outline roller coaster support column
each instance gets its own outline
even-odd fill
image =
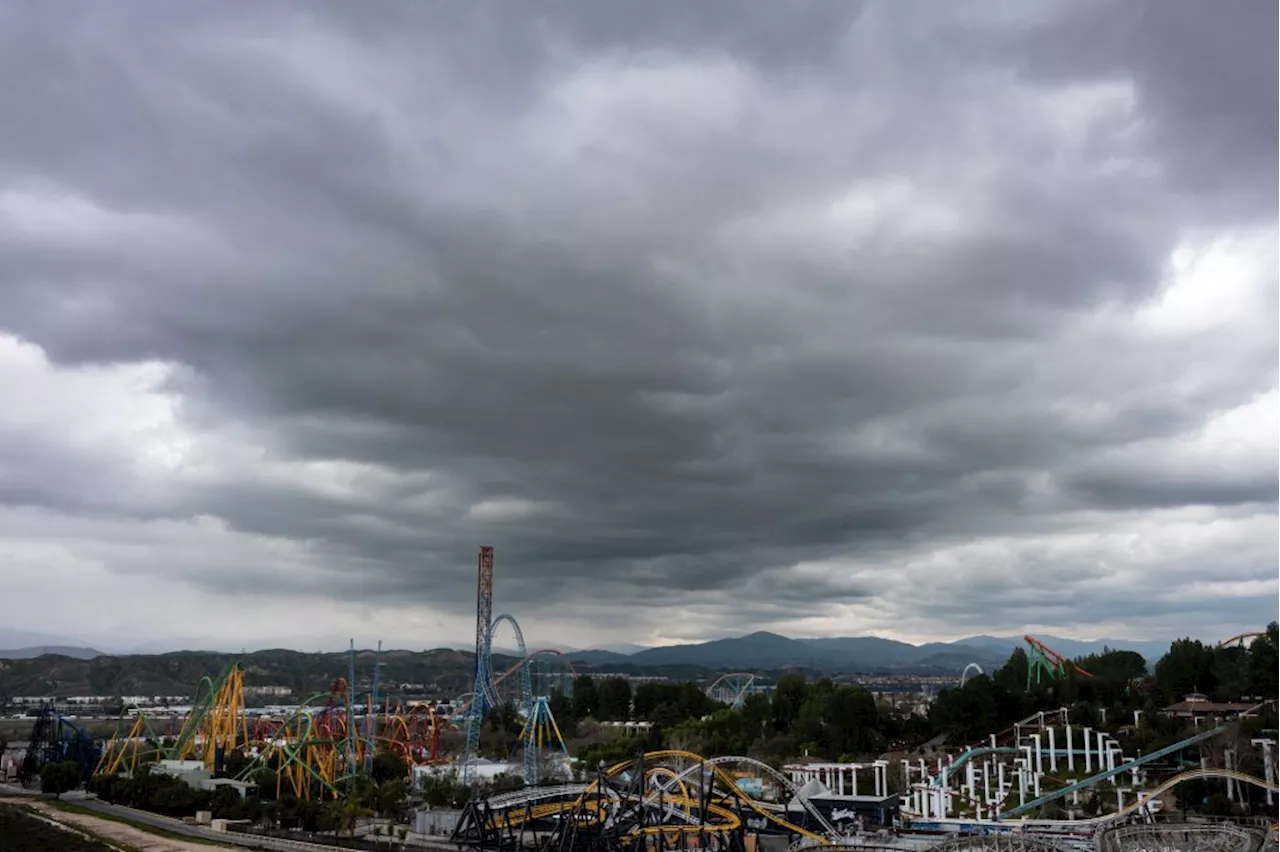
[[[353,706],[354,702],[355,676],[355,654],[354,639],[352,638],[349,644],[349,675],[346,691],[347,710],[346,717],[346,736],[348,745],[347,772],[350,773],[355,771],[357,763],[357,756]]]
[[[1273,785],[1276,781],[1276,770],[1273,749],[1277,742],[1269,739],[1252,739],[1251,744],[1255,746],[1261,746],[1263,753],[1264,777],[1268,785]],[[1266,803],[1270,808],[1275,802],[1273,791],[1266,789]]]
[[[378,695],[380,675],[382,643],[379,639],[375,656],[374,671],[371,694],[366,713],[366,740],[363,766],[363,770],[366,775],[371,775],[374,756],[375,740],[377,733],[376,722],[378,703]]]
[[[1056,733],[1052,726],[1047,729],[1049,758],[1050,762],[1050,770],[1056,772],[1058,768],[1057,760]]]
[[[1092,773],[1092,768],[1090,748],[1091,738],[1091,727],[1084,727],[1083,732],[1084,769],[1085,773]]]
[[[1072,726],[1068,723],[1066,726],[1066,744],[1068,772],[1074,773],[1075,764],[1074,757]]]

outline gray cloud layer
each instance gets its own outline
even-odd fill
[[[326,602],[339,633],[354,607],[384,607],[414,627],[375,625],[396,636],[464,627],[474,592],[473,551],[483,541],[499,547],[499,604],[572,641],[714,635],[770,625],[795,632],[895,632],[913,637],[1041,626],[1087,634],[1105,624],[1155,636],[1256,624],[1276,617],[1276,8],[1260,3],[813,3],[800,8],[717,3],[644,5],[559,2],[520,12],[499,3],[253,6],[135,3],[10,7],[0,25],[0,97],[0,315],[11,388],[45,387],[35,414],[0,416],[0,572],[13,575],[50,559],[137,596],[153,576],[183,595]],[[301,616],[264,609],[234,628],[250,636],[325,635]]]

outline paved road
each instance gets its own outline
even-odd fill
[[[209,841],[208,832],[187,824],[180,820],[148,812],[111,804],[92,797],[87,797],[74,801],[78,806],[104,814],[126,819],[133,822],[189,837]]]

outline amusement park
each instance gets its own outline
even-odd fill
[[[188,820],[231,842],[246,838],[374,848],[378,837],[465,850],[737,850],[749,852],[831,846],[944,851],[969,849],[1274,850],[1277,803],[1276,627],[1209,645],[1179,639],[1151,671],[1136,653],[1111,651],[1070,660],[1030,635],[998,672],[967,664],[923,709],[903,708],[857,685],[795,672],[712,671],[701,683],[638,682],[581,671],[561,652],[528,644],[514,615],[494,612],[494,550],[483,546],[478,554],[474,676],[465,694],[412,701],[380,682],[380,644],[370,673],[358,671],[354,640],[343,672],[334,672],[330,687],[277,712],[248,705],[245,666],[237,661],[202,679],[182,714],[162,717],[139,706],[125,707],[109,736],[96,736],[50,704],[40,708],[15,775],[19,785],[56,794],[82,785],[102,800]],[[501,663],[495,639],[518,649],[514,664]]]

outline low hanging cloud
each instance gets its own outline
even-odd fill
[[[1095,636],[1220,638],[1277,618],[1277,276],[1275,8],[1262,3],[1141,3],[813,3],[802,8],[557,2],[522,11],[497,3],[388,5],[374,15],[333,4],[159,7],[130,3],[14,7],[0,14],[0,74],[23,83],[0,92],[0,443],[0,577],[21,602],[64,588],[58,608],[18,606],[13,626],[98,641],[338,647],[349,634],[414,646],[467,643],[474,617],[476,546],[497,547],[496,608],[516,614],[534,646],[697,640],[763,628],[801,635],[878,633],[912,640],[1028,630]]]

